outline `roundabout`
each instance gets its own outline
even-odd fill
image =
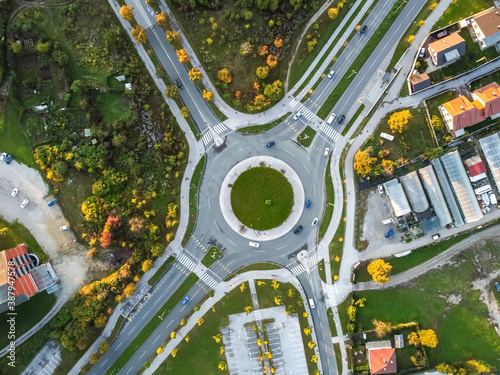
[[[234,166],[226,175],[221,186],[219,200],[222,213],[225,220],[233,230],[242,236],[250,240],[263,241],[269,241],[280,237],[292,230],[299,220],[303,212],[305,201],[305,195],[302,183],[297,173],[286,163],[276,158],[267,156],[256,156],[244,160]]]

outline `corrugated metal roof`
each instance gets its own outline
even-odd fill
[[[492,175],[496,185],[500,191],[500,137],[498,133],[492,135],[479,140],[482,149]]]
[[[436,177],[433,167],[430,164],[429,166],[419,169],[419,173],[424,187],[427,192],[428,196],[433,207],[435,213],[439,220],[442,227],[452,223],[452,218],[444,197]]]
[[[440,158],[446,171],[449,180],[452,186],[463,214],[466,223],[474,222],[482,218],[483,216],[480,208],[460,157],[458,151],[455,151],[444,155]]]
[[[426,196],[416,171],[414,171],[400,178],[400,179],[404,187],[404,189],[409,200],[412,208],[414,212],[423,212],[427,210],[429,206]]]
[[[396,217],[402,216],[411,212],[411,208],[410,207],[402,186],[397,179],[392,179],[394,180],[389,181],[384,184],[384,187],[388,195]]]

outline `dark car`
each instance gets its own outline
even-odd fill
[[[309,208],[311,204],[311,200],[309,199],[307,199],[306,204],[306,208]]]
[[[294,234],[299,234],[302,230],[303,229],[302,225],[299,225],[298,227],[294,229]]]
[[[175,79],[175,85],[180,89],[182,88],[182,84],[179,79]]]
[[[8,155],[6,158],[5,162],[7,163],[5,164],[10,164],[13,158],[12,155]]]
[[[274,146],[276,144],[274,143],[276,142],[272,141],[270,142],[265,145],[267,147],[265,148],[270,148]]]
[[[364,35],[367,29],[367,25],[364,25],[359,31],[359,35]]]
[[[385,238],[389,238],[392,237],[393,233],[394,235],[394,231],[395,230],[391,229],[385,234]]]
[[[339,125],[343,123],[345,119],[345,115],[341,115],[338,120],[338,123]]]
[[[56,200],[54,200],[49,203],[48,204],[49,207],[55,205],[56,204]]]

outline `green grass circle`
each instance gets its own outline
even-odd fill
[[[233,211],[235,215],[241,223],[250,228],[263,231],[280,226],[288,217],[291,213],[294,201],[294,196],[293,189],[290,183],[287,179],[281,172],[269,167],[254,167],[240,174],[232,186],[231,195],[231,203]],[[267,199],[271,201],[271,205],[266,204]]]

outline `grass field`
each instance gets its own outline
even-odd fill
[[[499,244],[493,246],[489,242],[457,255],[453,263],[423,275],[410,285],[404,288],[356,293],[356,298],[366,297],[365,307],[358,309],[357,325],[367,330],[372,327],[371,319],[378,319],[396,324],[415,321],[420,324],[421,329],[434,329],[438,335],[439,343],[436,348],[427,350],[429,361],[432,366],[442,362],[452,363],[475,359],[482,361],[498,369],[500,365],[500,340],[493,327],[488,321],[487,307],[479,299],[479,291],[471,288],[471,282],[482,276],[478,269],[486,264],[495,269],[500,265],[500,258],[498,254]],[[459,296],[459,299],[449,299],[450,296]]]
[[[56,296],[52,294],[50,295],[44,291],[34,296],[27,301],[15,307],[15,313],[17,314],[15,317],[15,333],[17,338],[20,337],[38,323],[51,309],[54,305],[56,301]],[[8,339],[7,332],[9,332],[9,324],[7,320],[11,317],[7,316],[7,312],[0,314],[0,332],[6,333],[0,336],[0,347],[3,348],[8,345],[11,340]]]
[[[48,260],[47,256],[42,249],[36,240],[27,229],[21,224],[17,222],[10,223],[0,217],[0,228],[5,227],[9,228],[5,235],[0,236],[0,251],[16,247],[18,245],[25,243],[29,251],[36,254],[42,262]]]
[[[237,131],[244,134],[252,134],[263,133],[275,127],[285,120],[287,117],[291,115],[290,111],[283,116],[276,120],[270,123],[261,125],[256,125],[238,129]]]
[[[306,147],[310,146],[316,134],[315,130],[309,126],[308,126],[298,135],[297,140],[302,146]]]
[[[184,236],[180,244],[184,247],[189,240],[196,224],[197,216],[198,193],[200,181],[204,170],[205,160],[205,155],[203,155],[196,166],[192,177],[190,185],[189,198],[189,218],[187,228]]]
[[[209,267],[217,260],[222,256],[222,254],[221,250],[216,247],[212,246],[208,251],[204,257],[201,262],[204,266],[208,268]]]
[[[331,156],[330,156],[325,173],[325,190],[326,194],[325,199],[326,201],[324,214],[319,228],[318,235],[318,242],[320,242],[324,236],[327,230],[332,218],[333,212],[333,206],[335,202],[334,197],[334,192],[333,183],[331,177],[330,165],[331,161]]]
[[[130,107],[129,100],[124,94],[114,93],[108,93],[102,97],[102,102],[99,109],[103,116],[103,120],[106,124],[111,125],[117,118],[125,122],[129,120],[130,116]]]
[[[292,186],[286,177],[280,172],[272,168],[262,166],[249,169],[239,175],[232,187],[231,192],[231,204],[235,215],[244,225],[257,230],[264,230],[274,228],[282,224],[290,214],[294,200],[294,196]]]
[[[154,285],[163,275],[168,269],[175,260],[176,258],[172,256],[170,256],[160,267],[156,272],[148,281],[149,285]]]
[[[459,21],[476,13],[494,6],[493,0],[454,0],[453,5],[448,7],[444,12],[442,16],[436,23],[433,27],[433,30],[436,30],[451,24]]]
[[[221,374],[218,365],[220,361],[225,361],[225,354],[220,355],[220,348],[221,344],[217,344],[212,337],[220,333],[219,329],[229,324],[229,315],[243,312],[244,307],[252,304],[248,285],[243,293],[237,288],[234,289],[226,296],[215,305],[215,312],[209,311],[204,317],[205,323],[200,326],[195,326],[190,332],[190,342],[183,341],[178,347],[178,352],[175,358],[169,356],[165,362],[159,367],[155,374],[160,375],[188,375],[199,374],[214,375]]]
[[[116,370],[122,369],[126,364],[132,355],[135,353],[162,322],[158,315],[155,315],[142,330],[109,369],[105,374],[116,374]],[[190,274],[188,277],[174,293],[169,299],[158,311],[167,314],[178,304],[185,295],[194,285],[197,282],[198,278],[195,274]]]

